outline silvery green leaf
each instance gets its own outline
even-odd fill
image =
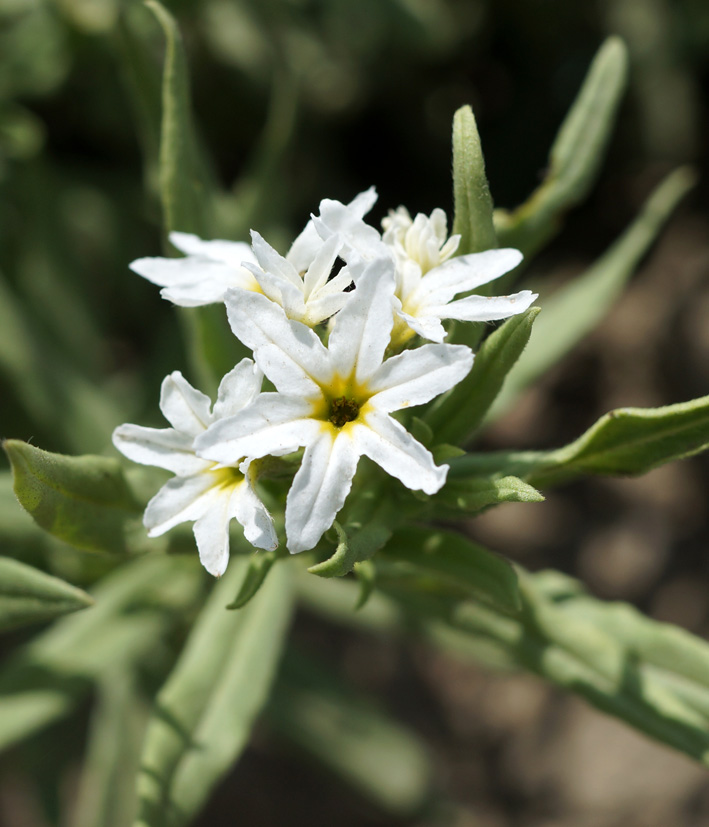
[[[532,486],[515,476],[503,477],[480,477],[452,478],[432,500],[434,507],[440,504],[454,511],[475,514],[489,507],[507,502],[542,502],[545,498]]]
[[[614,123],[618,106],[626,85],[628,59],[626,46],[618,37],[611,37],[606,40],[594,59],[584,83],[551,148],[547,176],[526,202],[511,212],[495,211],[495,226],[500,245],[518,248],[527,256],[531,255],[556,233],[560,226],[564,215],[570,208],[583,200],[592,186],[603,158]]]
[[[93,708],[88,740],[87,754],[82,769],[76,805],[70,827],[128,827],[135,816],[137,801],[135,786],[135,779],[139,766],[141,744],[147,720],[147,705],[135,687],[135,676],[121,668],[108,672],[99,682],[97,700]]]
[[[472,475],[516,475],[538,488],[559,483],[583,474],[632,476],[642,474],[664,463],[694,455],[709,448],[709,396],[656,409],[622,408],[607,413],[574,442],[557,450],[543,451],[471,453],[451,461],[450,479]]]
[[[419,811],[431,792],[432,766],[424,745],[415,734],[385,715],[342,683],[321,664],[312,658],[290,651],[284,661],[284,666],[268,711],[268,719],[271,726],[291,740],[330,771],[388,812],[401,816],[410,816]]]
[[[197,558],[151,555],[130,561],[103,579],[93,592],[95,604],[87,610],[62,618],[7,660],[0,675],[0,749],[4,749],[69,713],[79,701],[89,693],[93,683],[115,668],[131,670],[139,663],[154,662],[169,629],[191,611],[199,596],[201,571]]]
[[[535,320],[540,309],[534,306],[524,313],[509,319],[484,340],[477,353],[471,371],[450,393],[439,398],[424,416],[424,422],[435,432],[436,440],[454,443],[465,443],[480,425],[500,391],[507,376],[521,355],[529,340]]]
[[[248,561],[237,558],[232,560],[225,576],[217,583],[196,622],[175,667],[158,695],[145,740],[138,783],[139,809],[136,827],[186,824],[203,805],[212,789],[246,746],[253,724],[268,696],[291,613],[291,567],[283,563],[275,567],[257,594],[243,609],[228,612],[226,608],[245,573]]]
[[[588,333],[598,324],[618,297],[629,279],[679,202],[696,183],[696,175],[691,169],[684,167],[673,172],[653,191],[637,217],[623,234],[590,269],[547,297],[542,296],[539,302],[543,310],[529,340],[528,346],[509,376],[489,415],[492,420],[507,411],[521,392],[561,359]]]
[[[50,619],[91,606],[94,602],[90,595],[58,578],[49,575],[23,563],[7,557],[0,557],[0,629],[4,629]]]
[[[92,456],[76,457],[50,453],[18,440],[7,440],[2,444],[12,465],[15,494],[22,505],[40,526],[55,537],[84,550],[124,554],[130,551],[130,535],[142,511],[126,482],[119,462],[111,458]]]
[[[534,576],[520,571],[520,588],[523,607],[518,616],[510,617],[481,604],[459,604],[452,614],[451,626],[488,642],[511,661],[560,686],[580,694],[593,705],[704,764],[709,764],[709,644],[687,633],[643,617],[633,609],[622,604],[608,604],[586,595],[581,586],[554,572],[542,572]]]
[[[411,526],[397,531],[382,552],[383,560],[396,561],[405,576],[410,571],[428,576],[455,590],[466,592],[507,612],[516,612],[520,606],[517,577],[510,563],[455,532]],[[386,580],[396,579],[396,569],[385,571]]]
[[[478,252],[497,247],[497,238],[493,222],[493,204],[485,172],[485,167],[480,140],[474,115],[470,106],[463,106],[455,113],[453,121],[453,180],[455,211],[453,227],[453,233],[460,234],[461,238],[457,254],[462,255]]]

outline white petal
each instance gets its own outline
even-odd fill
[[[297,286],[279,275],[263,271],[255,266],[251,272],[264,294],[273,302],[279,305],[284,309],[286,316],[300,321],[305,309],[302,283]]]
[[[272,518],[265,506],[256,494],[247,475],[243,484],[234,488],[230,505],[230,511],[243,528],[245,538],[254,546],[261,549],[274,550],[278,545],[278,541]],[[243,471],[247,472],[247,468],[242,467]]]
[[[112,439],[116,448],[127,457],[137,463],[163,468],[179,475],[187,475],[197,473],[208,468],[210,463],[197,457],[193,449],[193,436],[178,432],[173,429],[156,429],[125,423],[114,430]]]
[[[317,434],[324,423],[308,418],[312,410],[311,404],[304,400],[273,393],[263,393],[253,403],[235,416],[215,422],[195,443],[199,455],[226,465],[234,465],[246,456],[256,458],[279,452],[292,451],[309,443]]]
[[[236,242],[224,240],[203,240],[193,234],[178,232],[171,232],[169,236],[170,242],[178,249],[187,255],[203,257],[219,262],[223,262],[233,268],[237,268],[244,262],[254,262],[255,258],[249,245],[244,242]]]
[[[217,398],[213,410],[212,420],[222,419],[234,415],[253,401],[258,395],[261,389],[263,376],[262,372],[251,359],[244,358],[233,369],[224,376],[220,383]]]
[[[425,339],[440,343],[444,341],[446,335],[446,331],[441,322],[439,316],[425,315],[413,316],[402,311],[397,311],[397,315],[401,317],[415,333]]]
[[[232,330],[241,341],[254,351],[266,345],[272,344],[284,351],[303,371],[319,382],[328,380],[331,374],[330,361],[327,350],[314,332],[304,324],[287,318],[282,308],[263,295],[240,290],[229,291],[226,297],[227,313]]]
[[[225,291],[232,287],[241,287],[245,289],[255,289],[257,283],[251,273],[243,268],[235,268],[205,259],[188,258],[178,259],[154,258],[143,258],[133,262],[130,266],[133,270],[150,281],[163,287],[161,296],[179,306],[202,306],[223,301]]]
[[[364,382],[380,365],[389,342],[393,323],[393,301],[395,285],[392,260],[388,259],[377,259],[368,265],[351,296],[336,318],[336,323],[328,341],[335,371],[345,378],[354,375],[357,381]]]
[[[294,241],[286,256],[286,260],[292,265],[298,273],[304,273],[310,266],[322,244],[322,239],[318,233],[312,220],[309,220],[304,229]]]
[[[430,344],[407,351],[387,360],[372,377],[368,384],[369,389],[374,395],[369,401],[377,410],[388,412],[422,404],[448,390],[464,378],[471,369],[473,361],[473,353],[466,345]]]
[[[149,530],[149,537],[155,537],[161,535],[179,523],[199,519],[211,506],[214,500],[220,496],[220,489],[212,472],[207,471],[189,476],[177,476],[168,481],[149,502],[144,513],[144,524]]]
[[[258,349],[254,354],[260,368],[281,394],[311,399],[320,397],[322,393],[321,388],[310,376],[307,370],[300,365],[291,357],[287,351],[274,344],[269,344]]]
[[[333,428],[324,428],[318,438],[306,448],[301,466],[295,476],[287,498],[286,511],[286,528],[288,549],[292,554],[313,548],[327,529],[331,526],[338,512],[342,507],[349,492],[360,456],[348,431],[335,432]]]
[[[265,271],[294,286],[302,291],[302,279],[292,264],[278,254],[276,250],[263,239],[258,232],[251,230],[252,247],[259,266]]]
[[[320,204],[320,215],[312,218],[318,233],[325,239],[334,234],[338,235],[343,246],[341,255],[347,262],[353,254],[371,260],[382,255],[383,242],[378,231],[364,222],[362,218],[370,210],[377,198],[376,191],[372,188],[360,194],[347,206],[336,200],[324,199]]]
[[[199,554],[200,561],[206,570],[214,576],[219,577],[225,572],[229,558],[229,525],[232,515],[230,509],[231,497],[228,490],[221,489],[212,499],[208,508],[202,516],[198,518],[194,525],[193,530]]]
[[[465,321],[477,321],[482,322],[507,318],[523,312],[531,306],[539,294],[526,290],[506,297],[494,297],[470,296],[439,307],[431,307],[430,312],[438,314],[443,318],[450,318]]]
[[[428,494],[433,494],[444,485],[448,469],[447,465],[438,467],[434,463],[431,453],[408,433],[400,424],[384,413],[373,411],[365,415],[365,422],[352,428],[353,438],[360,453],[364,454],[378,464],[389,474],[400,480],[404,485],[413,490],[422,490]]]
[[[160,408],[165,417],[176,430],[195,436],[207,428],[211,420],[211,401],[209,397],[194,388],[187,382],[179,371],[175,371],[164,379],[161,387]]]
[[[326,320],[342,309],[348,301],[348,299],[351,294],[338,292],[330,295],[319,295],[319,298],[309,301],[305,309],[304,323],[310,326],[314,326]]]
[[[303,281],[304,293],[307,301],[312,295],[312,294],[320,289],[327,283],[341,245],[337,236],[333,236],[322,243],[319,251],[305,274]]]
[[[415,291],[412,301],[426,297],[427,302],[434,304],[444,304],[450,301],[456,294],[472,290],[497,278],[517,266],[522,261],[522,254],[516,249],[495,249],[458,257],[449,260],[427,273]]]

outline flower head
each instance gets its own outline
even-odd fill
[[[271,517],[254,490],[253,469],[244,454],[225,466],[197,457],[194,447],[196,438],[221,419],[232,416],[258,397],[263,376],[250,359],[244,359],[222,379],[213,409],[209,398],[191,386],[177,370],[162,382],[160,408],[172,427],[164,429],[154,429],[131,424],[120,425],[113,433],[113,442],[117,449],[134,462],[164,468],[175,474],[149,502],[144,515],[144,522],[150,537],[157,537],[183,521],[195,521],[194,531],[201,562],[212,575],[219,576],[225,571],[229,557],[229,523],[233,517],[242,525],[246,539],[258,548],[273,549],[278,545]]]
[[[490,297],[470,295],[455,300],[457,294],[468,293],[497,278],[517,266],[522,259],[521,252],[511,249],[499,249],[455,257],[460,239],[457,235],[448,236],[446,215],[442,209],[435,209],[429,217],[420,213],[413,220],[405,208],[401,207],[383,220],[384,236],[352,213],[343,215],[330,201],[323,201],[319,216],[313,219],[317,230],[324,239],[337,234],[342,243],[342,257],[350,263],[360,258],[366,261],[389,255],[395,260],[396,286],[395,295],[398,300],[392,345],[400,347],[416,334],[427,340],[443,342],[446,332],[442,324],[443,319],[481,322],[507,318],[525,311],[538,296],[527,290],[505,297]],[[358,198],[373,192],[369,190]]]
[[[311,329],[286,317],[280,307],[262,295],[240,290],[230,291],[226,299],[229,320],[236,335],[254,351],[254,359],[278,391],[261,394],[252,404],[233,416],[214,423],[195,443],[200,456],[229,465],[246,451],[255,458],[305,447],[302,463],[293,480],[286,503],[286,530],[289,551],[297,552],[313,548],[345,502],[361,455],[366,455],[409,488],[434,493],[444,485],[448,466],[436,466],[430,453],[388,414],[397,410],[425,403],[459,382],[469,372],[474,356],[468,347],[441,344],[425,345],[384,361],[392,330],[395,281],[392,257],[372,261],[358,277],[357,286],[337,318],[326,348]]]

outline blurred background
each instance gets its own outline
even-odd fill
[[[692,162],[703,176],[610,316],[485,436],[481,448],[545,448],[567,443],[613,406],[670,404],[706,394],[709,386],[709,106],[709,6],[702,0],[600,0],[579,4],[548,0],[181,0],[169,4],[186,41],[196,119],[219,191],[211,221],[215,237],[243,239],[252,225],[283,251],[324,196],[346,201],[374,183],[380,195],[372,220],[403,203],[414,213],[452,207],[450,137],[452,113],[466,102],[475,110],[496,206],[514,208],[542,180],[551,142],[599,46],[608,34],[620,34],[631,51],[630,85],[598,184],[527,273],[531,286],[561,284],[588,266],[626,226],[654,185],[675,165]],[[68,454],[107,450],[111,429],[121,421],[157,422],[158,382],[171,369],[187,370],[177,315],[153,287],[127,270],[130,260],[162,253],[156,166],[159,123],[149,102],[158,101],[164,40],[154,17],[138,2],[111,0],[0,0],[0,433]],[[709,784],[705,771],[529,676],[496,674],[409,642],[335,629],[303,611],[296,624],[296,643],[336,665],[341,677],[418,733],[434,753],[437,797],[428,811],[408,818],[388,813],[292,752],[266,725],[234,772],[221,786],[199,825],[480,825],[484,827],[658,827],[709,824]],[[583,579],[600,598],[630,600],[652,616],[705,635],[709,632],[709,462],[702,457],[660,469],[640,479],[580,482],[552,492],[544,505],[504,505],[470,523],[471,537],[532,569],[554,566]],[[70,804],[83,742],[81,726],[70,734],[64,727],[48,734],[67,743],[62,786],[39,802],[36,788],[48,761],[36,743],[17,748],[0,759],[0,825],[44,827],[50,812]]]

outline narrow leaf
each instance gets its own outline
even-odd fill
[[[637,266],[680,201],[695,184],[696,176],[692,170],[685,167],[674,171],[654,190],[638,216],[624,233],[588,271],[540,302],[544,310],[535,326],[527,348],[508,378],[490,413],[490,418],[494,419],[509,409],[521,391],[530,385],[563,357],[598,324],[618,297]]]
[[[605,604],[586,595],[578,585],[556,596],[548,590],[548,571],[533,576],[520,571],[520,590],[524,609],[514,618],[480,604],[460,604],[452,615],[452,625],[490,642],[515,663],[558,685],[580,694],[592,704],[709,766],[709,687],[706,668],[709,661],[709,645],[684,633],[680,636],[681,657],[673,656],[665,649],[662,655],[655,655],[655,645],[663,640],[667,628],[646,618],[636,619],[630,628],[623,627],[629,612],[615,604]],[[680,672],[672,671],[681,662]]]
[[[178,662],[158,696],[145,741],[138,787],[140,803],[137,825],[151,827],[187,824],[204,803],[212,789],[245,747],[253,724],[268,696],[290,615],[290,567],[284,564],[277,566],[257,594],[244,609],[234,612],[225,611],[236,586],[244,577],[248,561],[237,559],[231,562],[226,575],[214,588],[190,635]]]
[[[451,479],[474,474],[516,475],[538,488],[556,484],[583,474],[614,475],[639,475],[665,463],[697,454],[709,447],[709,396],[687,402],[654,409],[621,408],[604,415],[587,431],[571,444],[553,451],[497,452],[476,455],[472,454],[451,460]]]
[[[432,770],[424,745],[414,734],[379,711],[344,685],[321,664],[309,657],[289,652],[268,711],[270,724],[319,761],[329,772],[333,772],[379,806],[398,816],[411,816],[421,808],[430,794]]]
[[[5,662],[0,673],[0,749],[4,749],[67,714],[90,690],[93,682],[115,669],[129,670],[153,660],[170,628],[192,611],[200,590],[199,565],[197,559],[151,555],[132,560],[104,578],[93,594],[96,604],[85,611],[62,618]]]
[[[434,405],[425,416],[425,422],[436,432],[436,440],[453,443],[466,443],[480,425],[501,389],[506,377],[521,355],[529,340],[539,308],[533,307],[524,313],[509,319],[485,339],[476,355],[472,370],[447,396],[442,397],[440,402]]]
[[[496,211],[495,224],[500,246],[519,248],[526,256],[530,256],[557,232],[566,211],[584,199],[595,179],[613,128],[619,103],[626,85],[628,60],[626,47],[618,37],[610,37],[603,45],[594,59],[583,85],[557,136],[550,152],[548,176],[527,201],[511,213]]]
[[[156,0],[146,0],[146,5],[155,16],[164,32],[166,42],[162,94],[162,116],[159,165],[161,194],[164,214],[164,223],[167,231],[179,230],[204,235],[207,227],[205,188],[205,165],[199,155],[192,116],[187,65],[180,33],[173,16]]]
[[[0,556],[0,629],[8,628],[49,619],[85,608],[93,604],[93,599],[83,591],[63,581],[16,560]]]
[[[493,222],[493,204],[485,172],[485,165],[476,123],[471,107],[463,106],[455,113],[453,123],[453,180],[455,211],[453,232],[461,236],[458,255],[473,253],[497,247],[497,239]]]
[[[442,490],[431,500],[434,505],[440,504],[470,514],[475,514],[489,507],[507,502],[541,502],[545,499],[535,488],[517,477],[508,476],[499,478],[483,477],[456,478],[449,480]]]
[[[281,547],[274,551],[260,551],[251,554],[245,574],[237,595],[232,603],[226,607],[230,610],[236,610],[241,608],[250,601],[262,586],[275,563],[285,555]]]
[[[505,611],[515,612],[521,606],[516,575],[512,566],[502,558],[467,540],[462,536],[453,532],[410,527],[397,531],[383,552],[384,558],[403,562],[457,589],[463,589],[476,597]]]
[[[129,549],[128,533],[141,513],[141,508],[132,495],[117,460],[95,456],[72,457],[47,452],[17,440],[7,440],[2,444],[12,465],[15,494],[22,505],[40,526],[57,538],[84,550],[117,553],[128,553]]]
[[[92,716],[87,755],[80,780],[78,798],[72,827],[126,827],[132,823],[136,810],[135,778],[139,768],[140,748],[147,720],[147,710],[134,685],[134,676],[121,669],[109,673],[99,684],[98,700]]]

